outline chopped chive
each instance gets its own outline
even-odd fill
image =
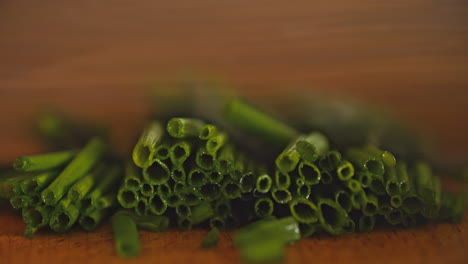
[[[211,138],[217,134],[218,130],[219,129],[215,126],[211,124],[207,124],[200,128],[199,138],[203,140],[207,140]]]
[[[234,98],[229,101],[226,105],[223,115],[226,119],[236,126],[254,135],[259,136],[272,143],[282,147],[288,144],[293,138],[297,137],[298,133],[297,131],[277,120],[265,113],[257,109],[240,99]]]
[[[403,215],[401,211],[401,210],[395,208],[391,208],[388,213],[384,215],[385,219],[388,223],[392,225],[396,225],[400,224],[403,220]]]
[[[143,168],[149,160],[151,153],[155,151],[157,145],[161,140],[164,133],[164,129],[160,122],[152,121],[145,127],[137,143],[134,148],[132,153],[132,157],[134,162],[138,167]]]
[[[318,219],[321,226],[327,233],[334,234],[341,233],[342,227],[347,223],[348,217],[346,211],[337,203],[330,199],[320,198],[317,203]]]
[[[54,205],[64,196],[73,183],[87,173],[97,162],[105,152],[105,144],[98,138],[93,138],[88,143],[75,157],[49,186],[42,191],[41,196],[43,201],[48,205]]]
[[[92,206],[98,208],[98,202],[99,198],[103,196],[107,193],[114,189],[120,181],[122,173],[120,166],[116,166],[102,172],[101,179],[96,185],[93,189],[85,198],[91,199]]]
[[[394,167],[396,164],[396,159],[393,154],[387,151],[383,151],[372,145],[368,145],[363,148],[363,151],[371,155],[380,159],[381,159],[385,166],[392,167]]]
[[[329,184],[333,183],[334,179],[334,178],[331,172],[327,171],[322,171],[321,174],[320,182],[323,184]]]
[[[221,189],[219,185],[217,184],[208,183],[201,186],[199,192],[202,198],[207,201],[213,201],[221,197]]]
[[[286,147],[282,153],[276,158],[275,162],[277,169],[284,173],[286,173],[294,170],[298,164],[300,162],[301,158],[298,152],[297,153],[296,145],[299,140],[303,138],[301,136],[297,138]]]
[[[152,151],[148,159],[150,160],[155,159],[157,159],[161,161],[164,161],[170,158],[170,151],[171,145],[168,143],[170,142],[159,142],[156,148],[155,149],[153,153]]]
[[[43,205],[45,206],[40,206],[33,208],[34,207],[23,208],[22,211],[22,216],[25,222],[28,226],[35,227],[41,227],[47,225],[51,216],[53,209],[51,206],[49,206]]]
[[[357,180],[360,181],[362,186],[365,187],[370,187],[373,177],[371,173],[367,171],[359,171],[361,172],[357,172],[356,175]]]
[[[149,197],[153,195],[154,191],[154,186],[151,184],[146,182],[142,184],[140,188],[140,193],[144,196]]]
[[[117,194],[117,199],[120,205],[124,208],[132,208],[136,206],[138,202],[139,198],[139,197],[138,193],[134,190],[129,189],[125,188],[120,188]]]
[[[324,155],[319,158],[318,164],[319,166],[322,170],[331,171],[335,170],[340,163],[342,158],[341,154],[337,151],[331,150],[333,151],[328,151],[323,154]]]
[[[142,176],[141,171],[139,172],[135,166],[135,165],[130,162],[126,163],[125,172],[124,184],[125,188],[133,190],[139,190],[140,187],[142,182]]]
[[[407,168],[405,163],[399,162],[396,166],[396,170],[397,178],[399,183],[400,191],[401,194],[406,194],[410,189],[410,185],[408,173]]]
[[[264,240],[259,243],[250,245],[251,246],[242,247],[240,251],[241,255],[241,259],[245,262],[271,263],[278,262],[282,262],[285,257],[285,252],[284,243],[280,240],[273,238],[269,240]]]
[[[174,193],[181,194],[185,192],[186,187],[185,182],[177,182],[174,184],[173,191]]]
[[[351,202],[354,209],[358,209],[363,208],[366,203],[367,199],[367,196],[365,192],[361,189],[360,191],[352,193],[351,196]]]
[[[415,186],[417,192],[421,198],[425,203],[434,203],[436,199],[436,192],[439,192],[440,190],[436,188],[434,180],[435,178],[432,174],[431,169],[427,163],[422,162],[418,162],[415,166],[414,171]]]
[[[463,220],[465,208],[466,196],[464,192],[443,192],[441,198],[441,204],[439,216],[439,220],[449,221],[453,223],[459,223]]]
[[[274,205],[273,201],[269,198],[267,197],[263,197],[265,198],[261,198],[256,201],[254,207],[254,211],[257,216],[261,218],[272,215],[272,214],[274,210]]]
[[[232,145],[227,145],[223,147],[222,147],[216,160],[216,168],[219,172],[223,174],[227,174],[231,172],[231,167],[233,166],[234,160],[234,149]]]
[[[347,191],[343,190],[340,190],[335,193],[335,202],[339,204],[346,212],[350,212],[353,206],[352,205],[351,195]]]
[[[404,212],[408,214],[414,214],[419,213],[422,209],[423,205],[423,201],[414,193],[411,192],[409,193],[403,197],[403,202],[401,207]]]
[[[113,207],[117,204],[116,192],[112,191],[108,193],[101,196],[102,197],[97,198],[94,206],[95,208],[100,210]]]
[[[226,223],[224,219],[218,216],[214,216],[216,217],[212,217],[209,222],[209,225],[211,229],[217,228],[218,230],[222,230],[226,229]]]
[[[311,194],[311,186],[309,185],[300,185],[302,186],[297,186],[296,192],[298,196],[299,197],[307,199]]]
[[[167,127],[167,131],[172,137],[177,138],[198,137],[200,133],[201,129],[205,124],[203,121],[197,119],[187,118],[173,118],[168,122]]]
[[[321,230],[321,226],[319,223],[307,224],[301,223],[299,224],[301,235],[301,237],[304,238],[311,237],[311,236]]]
[[[296,181],[296,185],[300,187],[301,186],[305,185],[304,179],[300,178],[297,178]]]
[[[149,199],[149,211],[154,214],[157,215],[161,215],[165,213],[167,209],[167,205],[164,199],[162,199],[159,195],[155,194]]]
[[[176,166],[178,167],[173,167],[171,171],[171,178],[176,182],[185,182],[186,178],[186,173],[185,169],[181,166]]]
[[[298,167],[298,171],[299,175],[303,178],[305,184],[310,185],[314,185],[319,183],[322,177],[322,174],[318,168],[314,164],[307,162],[304,161],[300,163]]]
[[[183,197],[182,195],[185,204],[189,206],[194,206],[200,203],[201,202],[200,198],[196,193],[196,192],[192,190],[193,191],[189,191],[183,194]]]
[[[135,213],[139,216],[146,215],[149,209],[148,198],[146,197],[140,197],[138,201],[136,206],[135,207]]]
[[[196,154],[195,161],[197,165],[201,168],[205,170],[211,170],[214,168],[215,156],[207,151],[205,147],[203,146],[201,146],[198,150]]]
[[[354,168],[352,164],[350,162],[346,161],[342,161],[338,166],[337,170],[336,170],[338,178],[343,181],[346,181],[350,179],[354,176]]]
[[[282,204],[286,204],[292,200],[292,196],[288,189],[283,189],[273,188],[272,191],[272,196],[274,200],[278,203]]]
[[[390,203],[393,207],[398,208],[401,206],[403,201],[401,196],[399,195],[392,195],[390,199]]]
[[[50,218],[49,225],[52,230],[59,233],[63,233],[69,230],[78,219],[80,213],[78,209],[75,205],[69,203],[67,207],[60,206],[55,209]]]
[[[206,236],[202,241],[201,243],[201,247],[204,248],[212,248],[216,246],[218,242],[219,238],[219,231],[217,228],[213,228]]]
[[[229,200],[225,199],[221,199],[216,201],[214,208],[216,215],[220,216],[221,217],[227,217],[230,213],[231,215],[231,205]]]
[[[159,160],[156,159],[146,164],[143,169],[143,177],[145,181],[150,183],[153,184],[162,184],[168,181],[170,177],[170,173],[169,169],[166,164]]]
[[[20,172],[27,172],[47,170],[57,168],[65,165],[73,159],[78,151],[72,150],[70,151],[56,152],[52,153],[30,156],[25,156],[19,157],[14,161],[13,166],[14,169]]]
[[[177,207],[180,203],[181,205],[182,200],[180,195],[176,193],[172,193],[166,197],[161,196],[161,197],[166,203],[168,207]]]
[[[395,167],[387,167],[384,174],[385,183],[385,187],[387,194],[391,195],[389,196],[398,195],[400,192],[400,185],[397,178],[397,173]]]
[[[73,200],[77,202],[83,199],[91,190],[91,189],[95,187],[97,181],[100,179],[103,172],[105,168],[104,166],[98,165],[93,169],[78,180],[70,187],[67,194],[67,198],[71,200]]]
[[[346,185],[351,192],[354,193],[360,192],[362,189],[361,183],[357,180],[353,179],[346,181]]]
[[[267,174],[263,174],[259,176],[256,181],[256,190],[262,193],[266,193],[270,190],[272,185],[272,181],[271,177]]]
[[[15,209],[19,209],[24,208],[30,206],[30,197],[26,195],[15,195],[9,199],[10,205]]]
[[[40,228],[36,227],[33,227],[29,225],[27,225],[24,231],[23,235],[24,237],[29,239],[32,238],[33,234]]]
[[[360,232],[365,233],[369,232],[373,230],[375,225],[375,217],[373,216],[368,216],[364,215],[359,218],[358,226]]]
[[[35,192],[40,192],[58,176],[60,172],[57,170],[52,170],[48,171],[42,172],[35,176],[26,178],[21,182],[20,186],[23,193],[27,194]]]
[[[40,193],[36,192],[34,193],[33,193],[29,196],[30,200],[30,205],[34,207],[38,206],[42,204],[42,199],[41,201]]]
[[[327,151],[329,146],[327,138],[322,134],[318,132],[315,132],[303,137],[297,141],[296,147],[298,152],[302,159],[310,163],[315,162],[318,158],[318,157]]]
[[[221,173],[217,171],[213,171],[207,174],[208,180],[210,183],[217,184],[221,183],[224,178],[224,175]]]
[[[193,226],[192,220],[190,218],[178,217],[177,221],[179,229],[189,231],[187,230],[191,230]]]
[[[385,168],[384,170],[384,165],[380,158],[377,158],[371,155],[370,154],[360,150],[358,149],[352,148],[347,151],[347,156],[350,161],[359,169],[368,171],[376,175],[380,176],[384,174]]]
[[[433,177],[433,181],[432,185],[433,185],[434,198],[432,202],[432,203],[427,204],[423,207],[422,214],[425,217],[431,219],[435,219],[438,217],[441,204],[441,192],[442,194],[440,178],[436,177]]]
[[[216,156],[219,149],[225,145],[228,140],[228,135],[224,132],[220,132],[222,133],[218,133],[206,141],[206,150],[211,154],[214,156]]]
[[[190,217],[191,215],[191,208],[188,206],[184,204],[178,204],[176,208],[176,214],[181,217]]]
[[[308,200],[303,198],[297,198],[299,199],[295,199],[289,203],[289,207],[292,215],[297,221],[308,224],[317,222],[318,220],[318,210],[315,204]]]
[[[214,216],[214,213],[213,209],[209,203],[205,202],[195,206],[191,208],[192,213],[191,218],[190,218],[193,225],[197,225],[207,220],[213,216]]]
[[[118,255],[125,258],[132,257],[140,255],[141,250],[137,227],[135,221],[128,215],[120,213],[121,214],[117,213],[112,216],[111,221],[114,236],[115,248]]]
[[[251,172],[246,172],[241,178],[239,184],[241,192],[245,193],[253,190],[256,184],[256,176]]]
[[[107,209],[100,210],[102,209],[98,210],[95,210],[90,213],[82,215],[79,219],[79,223],[82,228],[87,231],[94,231],[104,218],[109,214],[109,210]]]
[[[371,175],[373,176],[370,183],[369,188],[371,191],[378,195],[384,195],[386,192],[386,190],[383,178],[381,176],[375,175]]]
[[[366,215],[374,215],[378,213],[379,206],[377,197],[376,196],[372,194],[368,194],[367,196],[366,194],[366,199],[362,209],[363,214]]]
[[[202,170],[195,167],[196,168],[191,169],[188,176],[188,182],[187,180],[188,185],[192,186],[197,187],[201,186],[207,182],[207,176],[206,172]]]
[[[275,173],[275,183],[278,188],[285,189],[289,188],[289,187],[291,183],[291,179],[288,173],[284,173],[279,170],[276,170]]]
[[[190,155],[192,151],[192,145],[190,142],[186,141],[178,141],[169,150],[171,162],[176,166],[181,166],[187,159]]]
[[[17,175],[17,173],[13,173],[10,177],[10,175],[2,179],[0,179],[0,198],[9,199],[14,196],[23,194],[21,187],[21,183],[26,179],[32,177],[31,174],[23,175]]]
[[[161,198],[165,198],[169,196],[173,193],[173,191],[170,185],[167,182],[163,184],[157,186],[157,192],[160,197],[161,195]]]

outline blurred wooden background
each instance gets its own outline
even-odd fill
[[[144,121],[147,108],[143,103],[146,88],[151,84],[173,80],[181,71],[225,78],[243,94],[278,95],[286,91],[336,95],[343,98],[350,97],[388,107],[434,140],[434,145],[441,155],[461,160],[468,159],[468,123],[466,119],[468,111],[468,0],[406,0],[384,1],[365,0],[311,1],[238,0],[234,1],[210,0],[186,1],[91,1],[24,1],[0,0],[0,162],[10,161],[16,156],[40,151],[40,146],[30,133],[31,122],[38,108],[45,104],[52,104],[76,115],[104,122],[112,126],[123,147],[129,147],[132,139]],[[461,231],[449,239],[457,242],[445,250],[453,250],[454,260],[466,259],[467,219]],[[428,253],[418,249],[419,256]],[[398,235],[392,242],[400,243]]]

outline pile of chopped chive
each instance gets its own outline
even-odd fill
[[[27,226],[24,236],[29,237],[38,229],[48,225],[55,232],[65,232],[77,222],[86,230],[91,231],[107,216],[118,210],[111,218],[117,253],[124,258],[141,254],[137,229],[143,229],[160,232],[172,227],[188,230],[198,227],[212,229],[200,245],[205,249],[216,246],[220,230],[240,228],[234,238],[235,245],[240,249],[242,258],[247,261],[279,261],[284,259],[284,246],[317,233],[336,235],[358,231],[368,233],[378,226],[395,226],[410,227],[430,221],[442,221],[461,222],[465,206],[465,194],[442,191],[440,179],[432,173],[430,166],[423,161],[406,162],[372,144],[348,147],[342,152],[321,132],[301,133],[239,99],[231,99],[224,105],[223,117],[232,127],[284,149],[267,163],[258,159],[264,153],[248,153],[243,151],[224,126],[191,117],[174,117],[167,121],[153,120],[147,124],[132,152],[132,161],[124,165],[110,159],[104,143],[99,138],[92,138],[82,149],[18,158],[14,164],[15,171],[0,179],[0,196],[9,199],[12,206],[21,210]],[[264,151],[275,152],[273,147]]]

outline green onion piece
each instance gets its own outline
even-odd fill
[[[192,214],[190,218],[193,225],[197,225],[205,221],[214,216],[214,212],[213,209],[209,203],[205,202],[195,206],[191,208]]]
[[[408,214],[415,214],[421,212],[421,211],[423,207],[423,201],[413,192],[409,193],[403,197],[403,202],[401,207],[404,212]]]
[[[35,192],[40,192],[58,176],[60,172],[57,170],[52,170],[48,171],[42,172],[35,176],[26,178],[21,182],[20,186],[23,193],[28,194]]]
[[[365,152],[358,149],[352,148],[347,151],[347,156],[349,160],[354,165],[358,168],[362,170],[368,171],[374,174],[379,176],[383,175],[385,170],[384,168],[384,164],[380,159],[373,156],[368,153]]]
[[[178,141],[170,148],[169,153],[171,161],[175,166],[181,166],[187,159],[190,155],[192,150],[192,145],[190,142],[186,141]]]
[[[271,177],[267,174],[263,174],[259,176],[258,175],[256,182],[256,187],[255,187],[257,191],[262,193],[266,193],[271,190],[272,185],[272,181]]]
[[[346,181],[351,179],[354,175],[354,168],[352,164],[350,162],[346,161],[342,161],[338,166],[337,170],[336,170],[338,178],[343,181]]]
[[[239,180],[242,175],[247,169],[247,161],[246,157],[242,154],[239,154],[234,162],[234,163],[231,169],[230,175],[233,180]]]
[[[303,161],[299,164],[298,168],[298,172],[300,177],[303,178],[305,184],[310,185],[314,185],[319,183],[322,177],[322,174],[318,168],[318,167],[313,164],[308,162]]]
[[[299,187],[305,185],[304,179],[300,178],[297,178],[296,181],[296,185]]]
[[[39,229],[38,227],[34,227],[27,225],[24,231],[23,235],[24,237],[29,239],[32,238],[33,234]]]
[[[352,179],[348,181],[347,180],[346,185],[351,192],[354,193],[360,192],[362,189],[361,183],[358,180]]]
[[[150,183],[153,184],[162,184],[168,181],[170,177],[170,173],[169,169],[166,164],[159,160],[156,159],[146,164],[143,169],[143,177],[145,181]]]
[[[358,181],[360,181],[362,186],[365,187],[370,187],[371,183],[373,179],[373,175],[370,172],[366,171],[360,171],[356,173],[356,177]]]
[[[96,183],[102,175],[104,171],[105,167],[106,166],[100,165],[98,165],[93,169],[78,180],[70,187],[67,194],[67,198],[71,200],[73,200],[77,202],[81,201],[91,190],[91,189],[95,187]]]
[[[44,205],[45,206],[39,206],[34,208],[32,207],[23,208],[22,211],[22,216],[26,224],[31,227],[41,227],[46,226],[49,222],[49,220],[53,211],[53,207]]]
[[[139,194],[134,190],[129,189],[125,188],[120,188],[117,194],[117,199],[120,205],[124,208],[132,208],[136,206],[138,202],[139,198]]]
[[[121,257],[132,257],[140,255],[141,250],[140,245],[137,228],[135,221],[130,216],[121,213],[117,213],[112,216],[111,221],[113,231],[114,235],[115,246],[117,254]]]
[[[134,219],[137,225],[137,227],[146,230],[153,232],[162,232],[168,229],[170,224],[170,221],[168,217],[164,216],[135,216]]]
[[[319,223],[307,224],[302,223],[298,226],[300,227],[301,237],[304,238],[310,237],[314,234],[321,230],[321,226]]]
[[[176,208],[176,214],[181,217],[190,217],[191,215],[191,208],[188,206],[184,204],[178,204]]]
[[[272,191],[272,196],[274,200],[278,203],[282,204],[286,204],[292,200],[292,195],[289,190],[285,189],[273,188]]]
[[[222,195],[221,188],[218,184],[216,184],[209,183],[201,186],[199,192],[202,198],[207,201],[213,201],[218,199]]]
[[[365,233],[369,232],[373,230],[374,230],[375,222],[375,216],[368,216],[364,215],[359,218],[358,226],[360,232]]]
[[[190,190],[192,191],[188,191],[183,194],[182,195],[184,203],[189,206],[193,206],[197,205],[201,202],[200,198],[197,194],[195,190]]]
[[[379,206],[378,199],[375,195],[371,194],[368,194],[367,193],[365,202],[363,206],[362,211],[364,215],[370,215],[368,216],[374,215],[378,213]]]
[[[195,187],[198,187],[204,185],[207,181],[207,176],[206,172],[196,167],[189,171],[188,179],[187,181],[188,185]]]
[[[438,218],[441,204],[441,193],[442,195],[441,184],[440,179],[434,175],[433,180],[433,186],[434,198],[432,202],[432,203],[427,204],[426,203],[424,207],[423,206],[422,215],[430,219],[434,219]]]
[[[231,214],[231,205],[229,200],[225,199],[220,199],[216,201],[214,208],[216,215],[222,217],[226,217]]]
[[[291,183],[291,179],[288,173],[284,173],[278,170],[276,170],[275,173],[275,182],[277,187],[283,189],[288,189]]]
[[[206,141],[206,149],[211,155],[216,156],[219,149],[224,146],[227,143],[228,139],[228,135],[224,132],[220,132],[222,133],[218,133]]]
[[[259,136],[272,143],[282,147],[285,146],[298,135],[297,131],[277,120],[265,113],[260,111],[242,100],[234,98],[227,103],[223,114],[226,119],[236,126],[254,135]]]
[[[297,151],[303,160],[308,161],[306,162],[312,163],[316,161],[320,155],[324,154],[329,149],[328,139],[322,134],[318,132],[315,132],[303,137],[297,141],[296,147]]]
[[[161,198],[158,194],[154,194],[149,200],[149,211],[152,213],[156,215],[161,215],[165,213],[167,209],[167,204],[165,200]]]
[[[41,196],[43,201],[48,205],[54,205],[63,197],[74,182],[75,182],[88,172],[97,162],[105,152],[105,144],[98,138],[92,138],[89,142],[75,157],[52,183],[42,191]]]
[[[250,245],[251,246],[241,248],[240,252],[241,254],[241,259],[245,262],[252,262],[267,263],[280,262],[284,260],[285,256],[285,250],[284,245],[281,240],[273,238],[269,240],[264,240],[259,243]]]
[[[178,217],[177,222],[179,229],[189,231],[187,230],[191,230],[193,226],[192,220],[190,218]]]
[[[335,193],[335,202],[339,204],[346,212],[350,212],[353,206],[352,205],[351,195],[345,190],[340,190]]]
[[[261,218],[272,215],[272,214],[274,210],[274,205],[273,201],[270,198],[266,197],[262,197],[264,198],[257,199],[254,205],[254,211],[257,216]]]
[[[308,224],[317,222],[318,220],[318,211],[316,205],[310,201],[306,199],[302,198],[297,198],[290,202],[289,205],[290,210],[293,217],[299,222]]]
[[[225,230],[226,228],[226,221],[222,218],[218,216],[217,216],[210,218],[209,225],[211,229],[213,229],[215,228],[219,230]]]
[[[117,204],[117,200],[116,193],[113,191],[110,192],[98,198],[95,203],[94,207],[100,210],[108,208],[116,207],[114,206]]]
[[[164,129],[160,122],[152,121],[145,127],[137,143],[134,148],[132,153],[132,157],[134,162],[138,167],[143,168],[148,161],[151,153],[155,151],[157,145],[161,140],[164,133]]]
[[[320,198],[317,203],[318,219],[321,226],[325,231],[331,234],[337,234],[342,233],[343,227],[347,224],[348,218],[346,211],[337,203],[332,200],[324,198]]]
[[[161,195],[161,198],[166,198],[172,194],[173,192],[173,191],[169,183],[167,182],[163,184],[157,186],[157,192],[160,197]]]
[[[186,173],[185,169],[181,166],[176,166],[178,167],[173,167],[171,171],[171,178],[176,182],[185,182],[186,180]]]
[[[47,170],[57,168],[65,165],[73,159],[78,151],[72,150],[70,151],[56,152],[52,153],[30,156],[25,156],[19,157],[14,161],[13,166],[14,169],[21,172],[27,172]]]
[[[401,207],[401,206],[403,202],[402,197],[399,195],[394,195],[390,197],[390,203],[393,207],[397,208]]]
[[[465,208],[466,197],[465,193],[461,192],[443,192],[441,198],[441,204],[439,216],[439,220],[449,221],[453,223],[460,223],[463,219]]]
[[[400,209],[392,208],[384,215],[386,221],[390,224],[392,225],[396,225],[400,224],[403,220],[403,215]]]
[[[393,154],[387,151],[383,151],[372,145],[368,145],[363,148],[363,151],[377,158],[381,159],[385,166],[392,167],[396,166],[396,159]]]
[[[201,129],[205,124],[203,121],[197,119],[187,118],[173,118],[168,122],[167,127],[167,131],[172,137],[177,138],[198,137],[200,133]]]
[[[397,178],[399,185],[401,195],[402,194],[406,194],[410,189],[410,183],[407,168],[405,163],[401,162],[399,162],[396,166],[396,172]]]
[[[122,173],[120,166],[116,166],[102,172],[101,179],[96,185],[93,189],[84,199],[90,199],[91,203],[93,207],[99,208],[99,199],[106,194],[116,188],[117,184],[120,182]]]
[[[215,166],[218,171],[223,174],[228,174],[230,173],[235,159],[234,158],[234,149],[232,145],[225,145],[220,149],[219,153],[215,162]]]
[[[211,138],[217,134],[218,130],[219,129],[215,126],[211,124],[206,124],[200,129],[199,138],[203,140],[207,140]]]
[[[222,182],[224,178],[224,175],[221,173],[217,171],[213,171],[207,174],[208,180],[209,182],[214,184],[218,184]]]
[[[23,194],[21,186],[22,182],[27,179],[32,177],[32,175],[31,174],[23,175],[17,175],[17,173],[12,173],[12,175],[8,175],[8,176],[1,179],[0,180],[0,198],[9,199],[16,195],[20,195]]]
[[[109,213],[110,210],[106,209],[102,209],[104,210],[95,210],[87,214],[82,215],[79,219],[79,223],[81,227],[85,230],[89,232],[94,231],[97,227],[102,221]]]
[[[141,216],[146,215],[149,210],[149,206],[148,199],[147,197],[140,197],[138,201],[136,206],[135,207],[135,213],[139,216]]]
[[[369,188],[371,191],[378,195],[384,195],[386,192],[386,190],[384,182],[383,177],[376,175],[372,175],[371,184],[370,182]]]
[[[135,190],[135,191],[139,190],[142,183],[142,176],[141,171],[137,171],[137,169],[135,165],[130,162],[129,161],[126,165],[125,170],[124,187],[128,189]]]
[[[300,161],[302,159],[297,151],[296,146],[299,140],[303,138],[304,137],[300,136],[297,138],[287,146],[285,150],[276,158],[275,162],[276,166],[281,172],[286,173],[294,170]]]
[[[387,167],[384,174],[385,186],[386,191],[390,196],[397,195],[401,193],[399,181],[398,182],[396,168],[394,167]]]
[[[149,160],[157,159],[161,161],[162,161],[166,160],[170,158],[170,147],[171,149],[170,141],[168,142],[159,142],[157,146],[154,151],[150,153]]]
[[[172,193],[166,197],[161,196],[162,199],[166,202],[167,206],[172,207],[176,207],[183,202],[183,201],[180,195],[176,193]]]
[[[176,182],[173,187],[173,192],[179,194],[183,194],[185,192],[186,188],[185,182]]]
[[[300,185],[302,186],[297,186],[296,192],[298,196],[299,197],[303,198],[308,199],[311,194],[311,186],[309,185]]]
[[[240,197],[241,195],[240,185],[234,182],[230,182],[226,181],[222,186],[222,193],[224,196],[225,197],[229,199],[235,199]]]
[[[140,192],[143,196],[150,197],[154,194],[154,185],[146,182],[142,184],[140,188]]]
[[[207,151],[206,148],[207,147],[201,146],[198,150],[196,154],[195,161],[197,165],[201,168],[205,170],[211,170],[214,168],[215,156]]]
[[[320,182],[323,184],[329,185],[329,184],[333,183],[334,179],[334,178],[331,172],[327,171],[322,171],[321,173],[321,177]]]
[[[206,236],[202,241],[201,243],[201,247],[206,249],[207,248],[212,248],[216,246],[219,240],[219,231],[217,228],[213,228]]]
[[[241,178],[239,183],[241,192],[245,193],[253,190],[256,184],[256,176],[251,172],[246,172]]]
[[[63,233],[69,230],[78,219],[80,213],[78,208],[74,205],[72,204],[68,204],[68,206],[64,207],[63,206],[59,206],[55,209],[50,218],[49,225],[52,230],[58,233]]]
[[[437,178],[432,175],[431,169],[427,163],[422,162],[418,162],[415,166],[414,170],[415,188],[418,194],[424,202],[429,204],[431,203],[435,203],[436,197],[436,193],[441,190],[436,188],[441,186],[436,186],[434,179]]]
[[[351,196],[351,202],[354,209],[358,209],[363,208],[366,203],[367,199],[367,196],[364,190],[361,189],[360,191],[352,193]]]
[[[335,170],[340,163],[342,158],[341,154],[337,151],[326,151],[319,159],[318,164],[321,169],[327,171],[331,171]]]

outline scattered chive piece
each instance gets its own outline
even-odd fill
[[[168,181],[170,177],[170,172],[166,164],[161,161],[156,159],[146,164],[143,169],[143,177],[145,181],[150,183],[153,184],[162,184]]]
[[[351,196],[348,192],[344,190],[341,190],[335,193],[335,202],[339,204],[346,212],[350,212],[352,208],[352,205]]]
[[[312,163],[316,161],[318,157],[327,151],[329,146],[327,138],[322,134],[318,132],[314,132],[310,134],[302,137],[297,141],[296,146],[297,151],[303,160],[308,161],[306,162]]]
[[[169,153],[170,158],[172,163],[176,166],[181,166],[187,159],[190,155],[192,150],[192,145],[190,142],[186,141],[178,141],[170,148]]]
[[[358,181],[354,179],[352,179],[348,181],[347,180],[346,185],[351,192],[354,193],[360,192],[362,189],[361,183]]]
[[[296,192],[298,196],[299,197],[307,199],[311,194],[311,186],[309,185],[299,185],[301,186],[297,186]]]
[[[207,201],[213,201],[221,197],[221,189],[219,185],[217,184],[209,183],[201,186],[199,192],[202,198],[206,200]]]
[[[296,145],[299,140],[303,138],[301,136],[297,138],[286,147],[282,153],[276,158],[275,162],[276,166],[281,172],[286,173],[294,170],[298,164],[300,162],[301,158],[298,152],[297,153]]]
[[[352,164],[350,162],[346,161],[342,161],[336,170],[338,178],[343,181],[346,181],[350,179],[354,176],[354,168]]]
[[[268,197],[264,197],[259,199],[255,202],[254,209],[254,211],[257,216],[261,218],[272,215],[272,214],[274,210],[274,205],[273,201],[269,198]]]
[[[132,208],[136,206],[138,202],[139,198],[139,197],[138,193],[134,190],[129,189],[125,188],[120,188],[117,194],[117,199],[120,205],[124,208]]]
[[[140,197],[137,203],[137,204],[134,209],[135,209],[135,213],[139,216],[146,215],[149,209],[148,200],[148,198],[146,197]]]
[[[134,162],[138,167],[143,168],[149,160],[151,153],[155,151],[157,145],[161,140],[164,133],[164,129],[160,122],[152,121],[145,127],[142,134],[134,148],[132,153],[132,157]]]
[[[56,152],[52,153],[30,156],[25,156],[19,157],[14,161],[13,166],[14,169],[20,172],[27,172],[47,170],[57,168],[65,165],[73,159],[78,151],[72,150],[70,151]]]
[[[199,138],[203,140],[207,140],[211,138],[215,135],[217,134],[218,130],[219,129],[215,126],[211,124],[206,124],[200,129]]]
[[[216,246],[219,240],[219,232],[218,228],[213,228],[206,236],[202,241],[201,243],[201,247],[204,248],[212,248]]]
[[[178,167],[173,167],[171,171],[171,178],[176,182],[185,182],[186,180],[186,173],[185,169],[181,166],[176,166]]]
[[[406,194],[410,189],[410,185],[408,173],[407,168],[405,163],[401,162],[399,162],[396,166],[396,172],[400,190],[401,195],[402,194]]]
[[[77,202],[83,199],[91,190],[91,189],[95,187],[96,183],[96,181],[103,175],[101,175],[104,169],[104,166],[99,166],[98,164],[98,166],[89,172],[73,184],[68,191],[67,196],[68,199],[73,200]]]
[[[222,147],[216,160],[216,168],[219,172],[223,174],[227,174],[230,173],[234,162],[234,149],[232,145],[227,145],[223,147]]]
[[[256,190],[262,193],[266,193],[270,190],[272,185],[272,181],[271,177],[267,174],[263,174],[259,176],[256,181]]]
[[[400,189],[400,185],[397,178],[397,173],[395,167],[388,167],[385,171],[384,177],[385,181],[385,187],[386,191],[390,196],[397,195],[401,193]]]
[[[142,184],[140,188],[140,191],[143,196],[149,197],[153,195],[154,191],[154,186],[151,184],[146,182]]]
[[[104,209],[102,210],[95,210],[88,214],[86,214],[82,215],[79,219],[79,223],[81,227],[85,230],[89,232],[95,230],[104,218],[108,215],[109,211],[108,209]]]
[[[363,148],[363,151],[377,158],[381,159],[385,166],[392,167],[394,167],[396,164],[396,159],[393,154],[387,151],[383,151],[372,145],[368,145]]]
[[[207,140],[206,145],[206,149],[208,152],[214,156],[216,156],[217,153],[220,148],[225,145],[228,140],[228,135],[224,132],[220,133],[218,133],[212,137]]]
[[[200,204],[193,207],[192,208],[192,215],[190,218],[193,225],[196,225],[201,223],[207,220],[213,216],[214,212],[210,204],[206,202]]]
[[[112,216],[111,221],[114,237],[116,251],[119,256],[124,258],[137,256],[141,253],[139,237],[136,224],[132,217],[122,213],[117,213]]]
[[[189,118],[173,118],[168,122],[167,127],[167,131],[172,137],[177,138],[198,137],[200,133],[202,127],[205,125],[203,121],[197,119]]]
[[[80,178],[92,168],[105,152],[105,144],[98,138],[93,138],[88,143],[75,157],[60,174],[49,186],[42,191],[41,196],[43,201],[48,205],[55,205],[65,194],[74,182]]]
[[[376,196],[372,194],[368,194],[367,196],[366,194],[366,199],[362,209],[363,214],[366,215],[370,216],[374,215],[378,213],[379,203],[378,205],[378,200]]]
[[[272,188],[272,196],[274,200],[278,203],[282,204],[286,204],[291,201],[292,197],[292,196],[289,190],[285,189]]]
[[[304,182],[309,185],[314,185],[319,183],[322,177],[322,174],[318,168],[313,164],[304,161],[300,163],[298,167],[298,171],[299,175],[303,178]]]
[[[91,205],[96,208],[99,208],[98,203],[99,198],[104,196],[107,193],[113,190],[117,185],[121,179],[121,169],[119,165],[103,171],[102,174],[101,179],[96,185],[93,189],[86,197],[87,199],[91,199]]]
[[[224,178],[224,175],[222,173],[215,171],[213,171],[207,174],[208,181],[214,184],[218,184],[222,182]]]
[[[314,223],[318,221],[318,211],[316,205],[307,199],[299,198],[300,199],[296,199],[289,203],[290,210],[292,215],[298,222],[309,224]]]

